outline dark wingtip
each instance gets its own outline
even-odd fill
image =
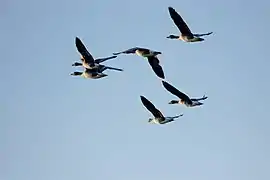
[[[169,12],[171,13],[176,12],[174,8],[172,7],[168,7]]]
[[[80,39],[77,37],[75,39],[75,43],[77,44],[82,43]]]
[[[162,84],[165,86],[167,84],[169,84],[164,80],[162,80]]]
[[[140,95],[141,102],[142,100],[143,102],[146,98],[142,95]]]

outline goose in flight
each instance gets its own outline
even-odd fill
[[[92,55],[89,52],[81,40],[77,37],[76,36],[75,41],[76,47],[78,51],[81,55],[81,57],[82,63],[76,62],[71,65],[74,66],[82,66],[89,69],[97,68],[99,65],[101,63],[110,59],[113,59],[117,57],[118,56],[110,56],[110,57],[94,59]]]
[[[181,117],[179,116],[183,116],[183,114],[177,115],[178,116],[168,117],[164,117],[162,113],[146,98],[144,96],[140,96],[141,100],[143,104],[146,108],[147,110],[151,112],[154,117],[155,118],[149,118],[148,122],[150,123],[157,124],[164,124],[174,121],[175,119]]]
[[[160,63],[159,58],[158,60],[157,55],[162,54],[162,53],[158,51],[154,51],[146,48],[136,47],[135,47],[127,50],[115,53],[113,53],[113,55],[126,54],[137,54],[137,55],[148,59],[148,62],[152,69],[159,78],[164,79],[165,79],[165,77],[164,72],[162,66],[158,63]]]
[[[169,12],[170,16],[175,24],[178,28],[181,34],[179,35],[170,35],[166,38],[172,39],[176,39],[181,40],[185,42],[193,42],[204,41],[204,39],[200,37],[205,36],[212,34],[213,32],[206,33],[202,34],[193,34],[186,23],[182,18],[175,10],[174,8],[170,7],[168,7]]]
[[[187,106],[187,107],[191,107],[203,105],[203,103],[199,101],[207,99],[207,98],[209,98],[204,95],[202,98],[190,98],[185,94],[181,92],[177,89],[171,85],[167,82],[166,81],[162,81],[162,83],[165,89],[171,93],[179,98],[179,100],[172,100],[168,103],[171,104],[183,104]]]
[[[77,71],[70,74],[70,75],[75,76],[81,76],[85,78],[93,79],[97,79],[102,78],[108,76],[108,75],[103,73],[103,71],[107,70],[107,69],[119,71],[123,71],[123,69],[120,69],[107,66],[99,64],[98,68],[91,69],[85,68],[85,71],[83,72],[79,72]]]
[[[126,54],[137,54],[139,56],[145,57],[156,56],[160,54],[162,54],[162,53],[158,51],[154,51],[147,48],[135,47],[133,48],[131,48],[127,50],[115,53],[113,53],[113,55]]]

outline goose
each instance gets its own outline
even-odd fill
[[[165,79],[165,77],[163,69],[159,63],[160,63],[159,58],[158,60],[157,55],[162,54],[162,53],[158,51],[154,51],[146,48],[136,47],[135,47],[127,50],[115,53],[113,53],[113,55],[126,54],[137,54],[137,55],[148,59],[148,62],[152,69],[159,78],[164,79]]]
[[[108,75],[103,73],[103,71],[107,70],[107,69],[119,71],[123,71],[123,69],[120,69],[107,66],[103,65],[99,65],[98,68],[92,69],[85,68],[85,71],[83,72],[79,72],[77,71],[70,74],[70,75],[75,76],[81,76],[85,78],[96,79],[102,78],[108,76]]]
[[[84,72],[80,72],[76,71],[70,74],[70,75],[75,76],[81,76],[85,78],[93,79],[97,79],[102,78],[108,76],[107,74],[101,73],[98,72],[92,69],[85,69],[85,70]]]
[[[113,55],[126,54],[137,54],[139,56],[146,57],[157,56],[158,54],[162,54],[162,53],[158,51],[154,51],[147,48],[135,47],[133,48],[131,48],[127,50],[115,53],[113,53]]]
[[[179,116],[183,116],[183,114],[177,115],[178,116],[168,117],[164,117],[164,115],[145,97],[141,95],[140,97],[141,101],[148,111],[150,111],[154,117],[155,118],[149,118],[148,122],[154,124],[164,124],[174,121],[175,119],[181,117]]]
[[[110,56],[110,57],[94,59],[93,56],[92,56],[84,45],[82,41],[77,37],[76,36],[75,41],[76,47],[78,51],[81,55],[81,57],[82,63],[76,62],[71,65],[74,66],[82,66],[89,69],[96,68],[100,65],[99,64],[110,59],[113,59],[117,57],[118,56]]]
[[[193,34],[186,23],[182,18],[176,11],[174,8],[170,7],[168,7],[169,12],[170,16],[175,24],[177,26],[181,33],[181,35],[170,35],[166,38],[172,39],[176,39],[181,40],[185,42],[195,42],[204,41],[204,39],[200,37],[205,36],[212,34],[213,32],[206,33],[202,34]]]
[[[167,82],[166,81],[162,81],[162,83],[165,89],[171,93],[179,98],[181,100],[172,100],[168,103],[171,104],[183,104],[187,106],[188,107],[192,107],[199,106],[203,105],[203,103],[199,101],[207,99],[208,97],[205,96],[205,95],[201,98],[190,98],[185,94],[181,92],[177,89],[171,85]]]

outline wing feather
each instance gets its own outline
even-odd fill
[[[181,16],[176,12],[174,8],[170,7],[168,7],[169,13],[176,26],[177,26],[181,33],[185,35],[192,35],[192,33],[188,26]]]
[[[84,59],[86,63],[92,64],[94,63],[94,59],[93,57],[88,51],[82,42],[77,36],[75,42],[77,49]]]
[[[165,79],[164,71],[163,70],[159,63],[159,61],[157,57],[151,56],[152,57],[148,57],[148,61],[149,63],[152,68],[152,69],[159,78]]]
[[[146,98],[144,96],[140,96],[141,100],[143,104],[148,110],[149,111],[153,114],[154,117],[158,118],[162,118],[164,117],[162,113]]]
[[[162,83],[165,89],[172,93],[172,94],[185,101],[191,104],[192,104],[192,102],[190,98],[185,94],[181,92],[173,86],[168,83],[169,82],[163,81],[162,82]]]

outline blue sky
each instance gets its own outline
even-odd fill
[[[175,1],[132,1],[116,0],[112,1],[96,0],[90,1],[74,0],[65,2],[50,0],[44,1],[24,0],[1,1],[0,9],[1,29],[1,95],[1,133],[0,180],[72,180],[76,179],[149,180],[246,180],[269,179],[270,156],[269,109],[269,44],[269,1],[246,1],[242,0],[216,1]],[[138,56],[124,55],[104,63],[113,67],[124,68],[124,72],[107,71],[108,77],[98,80],[91,80],[69,76],[71,72],[82,68],[75,68],[70,65],[80,59],[74,42],[77,35],[82,40],[94,57],[106,57],[117,51],[137,46],[145,47],[164,52],[159,57],[165,72],[166,80],[190,96],[199,97],[205,94],[209,97],[201,108],[189,108],[167,104],[170,100],[175,98],[162,87],[161,82],[155,75],[146,61]],[[192,44],[166,39],[167,35],[179,32],[169,16],[167,6],[173,6],[183,17],[194,32],[200,33],[214,31],[213,35],[206,37],[206,41]],[[139,95],[147,97],[166,115],[185,114],[175,122],[163,126],[153,125],[146,122],[151,115],[141,104]]]

